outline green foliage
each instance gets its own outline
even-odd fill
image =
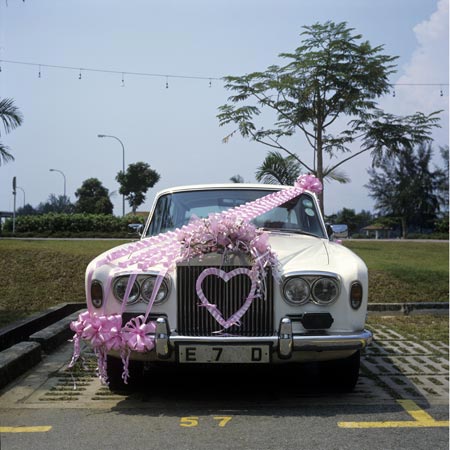
[[[75,196],[78,198],[75,207],[76,212],[80,213],[101,214],[112,214],[113,210],[113,205],[109,197],[109,192],[97,178],[89,178],[83,182],[81,187],[75,192]]]
[[[65,236],[106,236],[129,235],[130,231],[127,226],[132,223],[145,223],[144,217],[136,216],[132,216],[118,217],[110,215],[82,214],[57,214],[51,213],[43,215],[19,216],[16,219],[16,235],[37,236],[56,236],[60,237]],[[8,236],[12,231],[12,219],[8,219],[5,223],[1,233]]]
[[[160,175],[146,163],[142,162],[139,162],[129,165],[126,172],[120,171],[116,177],[116,179],[121,186],[119,191],[121,195],[125,195],[134,214],[139,206],[144,202],[146,197],[145,194],[149,188],[153,187],[160,180]]]
[[[295,157],[291,156],[284,157],[278,152],[273,151],[268,154],[262,164],[257,170],[255,176],[257,181],[269,184],[291,185],[292,186],[300,174],[301,171],[300,164]]]
[[[435,190],[435,184],[436,174],[430,170],[430,164],[433,152],[431,146],[420,145],[417,149],[404,149],[397,153],[395,157],[383,157],[378,164],[378,169],[373,168],[368,171],[370,178],[369,183],[364,186],[368,188],[371,197],[375,199],[375,208],[381,215],[389,215],[400,219],[402,226],[402,236],[406,239],[409,225],[413,224],[421,228],[431,228],[436,217],[439,207],[439,202]]]
[[[4,129],[5,133],[8,133],[15,128],[19,126],[23,123],[23,117],[20,111],[14,104],[14,100],[9,98],[5,98],[0,100],[0,119]],[[15,160],[14,159],[13,155],[10,153],[9,148],[0,141],[0,167],[3,161],[4,163]],[[0,137],[1,135],[1,128],[0,130]]]
[[[372,214],[368,211],[363,210],[357,214],[354,209],[343,208],[343,209],[337,212],[336,214],[326,217],[326,222],[333,224],[344,224],[348,226],[349,236],[353,236],[353,234],[358,232],[367,225],[371,224],[374,218]]]
[[[243,137],[263,144],[275,150],[283,151],[292,156],[310,173],[315,174],[321,181],[343,164],[362,153],[370,151],[376,163],[386,153],[391,154],[422,142],[431,140],[431,131],[438,123],[437,112],[426,115],[419,113],[403,117],[398,117],[383,112],[377,106],[376,100],[391,89],[388,79],[395,70],[396,57],[383,54],[383,46],[373,47],[344,22],[336,23],[329,21],[304,27],[302,44],[291,53],[283,53],[279,55],[287,63],[283,66],[273,65],[262,72],[256,72],[241,76],[228,76],[224,78],[226,88],[232,92],[227,104],[219,107],[218,119],[221,126],[232,125],[236,128],[224,138],[224,143],[237,132]],[[312,150],[315,158],[309,158],[288,146],[288,142],[301,142],[288,139],[297,133],[301,133]],[[336,131],[337,118],[348,118],[346,128]],[[274,126],[266,128],[263,113],[269,113]],[[359,140],[360,150],[353,153],[351,145]],[[321,201],[323,209],[323,195]]]

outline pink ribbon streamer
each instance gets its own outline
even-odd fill
[[[275,268],[277,261],[269,246],[268,234],[255,228],[249,221],[297,197],[306,191],[321,193],[322,183],[312,175],[303,175],[298,178],[293,187],[274,192],[256,200],[218,214],[213,214],[207,219],[198,219],[178,229],[132,243],[114,251],[97,261],[95,267],[91,266],[87,274],[87,285],[90,286],[95,269],[103,265],[110,265],[111,273],[107,283],[105,294],[109,294],[113,276],[124,269],[131,271],[120,314],[105,316],[105,304],[101,315],[97,315],[93,307],[89,287],[86,291],[88,310],[80,315],[77,321],[72,322],[71,329],[76,332],[73,338],[74,350],[70,368],[80,356],[80,340],[84,339],[90,342],[97,355],[99,376],[106,380],[106,353],[110,350],[120,350],[124,367],[123,377],[126,383],[128,375],[128,359],[130,350],[144,352],[154,348],[154,334],[156,326],[153,321],[145,324],[165,274],[174,269],[177,263],[212,252],[240,252],[250,255],[253,259],[252,270],[241,268],[239,273],[248,275],[252,281],[250,292],[241,308],[226,320],[215,305],[211,304],[204,294],[201,285],[206,276],[215,275],[227,281],[238,274],[237,270],[227,273],[215,268],[207,269],[200,274],[196,284],[196,290],[202,304],[225,329],[237,324],[250,307],[264,282],[264,273],[268,266]],[[121,317],[138,272],[155,266],[161,266],[145,315],[133,319],[122,328]]]

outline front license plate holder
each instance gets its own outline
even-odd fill
[[[180,363],[192,364],[199,363],[214,363],[218,364],[237,363],[254,364],[270,362],[270,346],[267,344],[245,345],[206,345],[178,344],[178,359]]]

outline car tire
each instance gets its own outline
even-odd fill
[[[139,361],[129,361],[128,373],[129,372],[128,384],[125,384],[122,377],[123,371],[123,364],[122,359],[107,355],[107,368],[108,386],[111,391],[126,391],[131,389],[131,387],[137,385],[142,377],[143,369],[143,364]]]
[[[359,350],[347,358],[323,362],[321,366],[321,374],[322,382],[332,389],[342,392],[353,392],[358,380],[360,367],[360,352]]]

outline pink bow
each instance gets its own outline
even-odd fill
[[[156,326],[154,322],[145,323],[143,314],[130,320],[123,329],[122,334],[125,342],[131,350],[141,352],[148,351],[154,348],[155,344],[154,333],[156,329]],[[147,335],[151,332],[151,336]]]
[[[85,320],[85,325],[81,337],[86,340],[90,341],[92,346],[95,348],[99,347],[103,345],[104,341],[102,330],[102,326],[108,321],[106,316],[91,316]]]
[[[299,176],[294,184],[295,187],[310,191],[314,193],[318,194],[323,191],[322,190],[323,188],[322,184],[319,179],[318,180],[315,176],[308,174],[307,175],[303,175]]]
[[[107,351],[112,350],[120,350],[124,347],[124,343],[121,331],[122,329],[122,317],[118,314],[108,316],[103,316],[101,331],[102,335],[102,339]]]

